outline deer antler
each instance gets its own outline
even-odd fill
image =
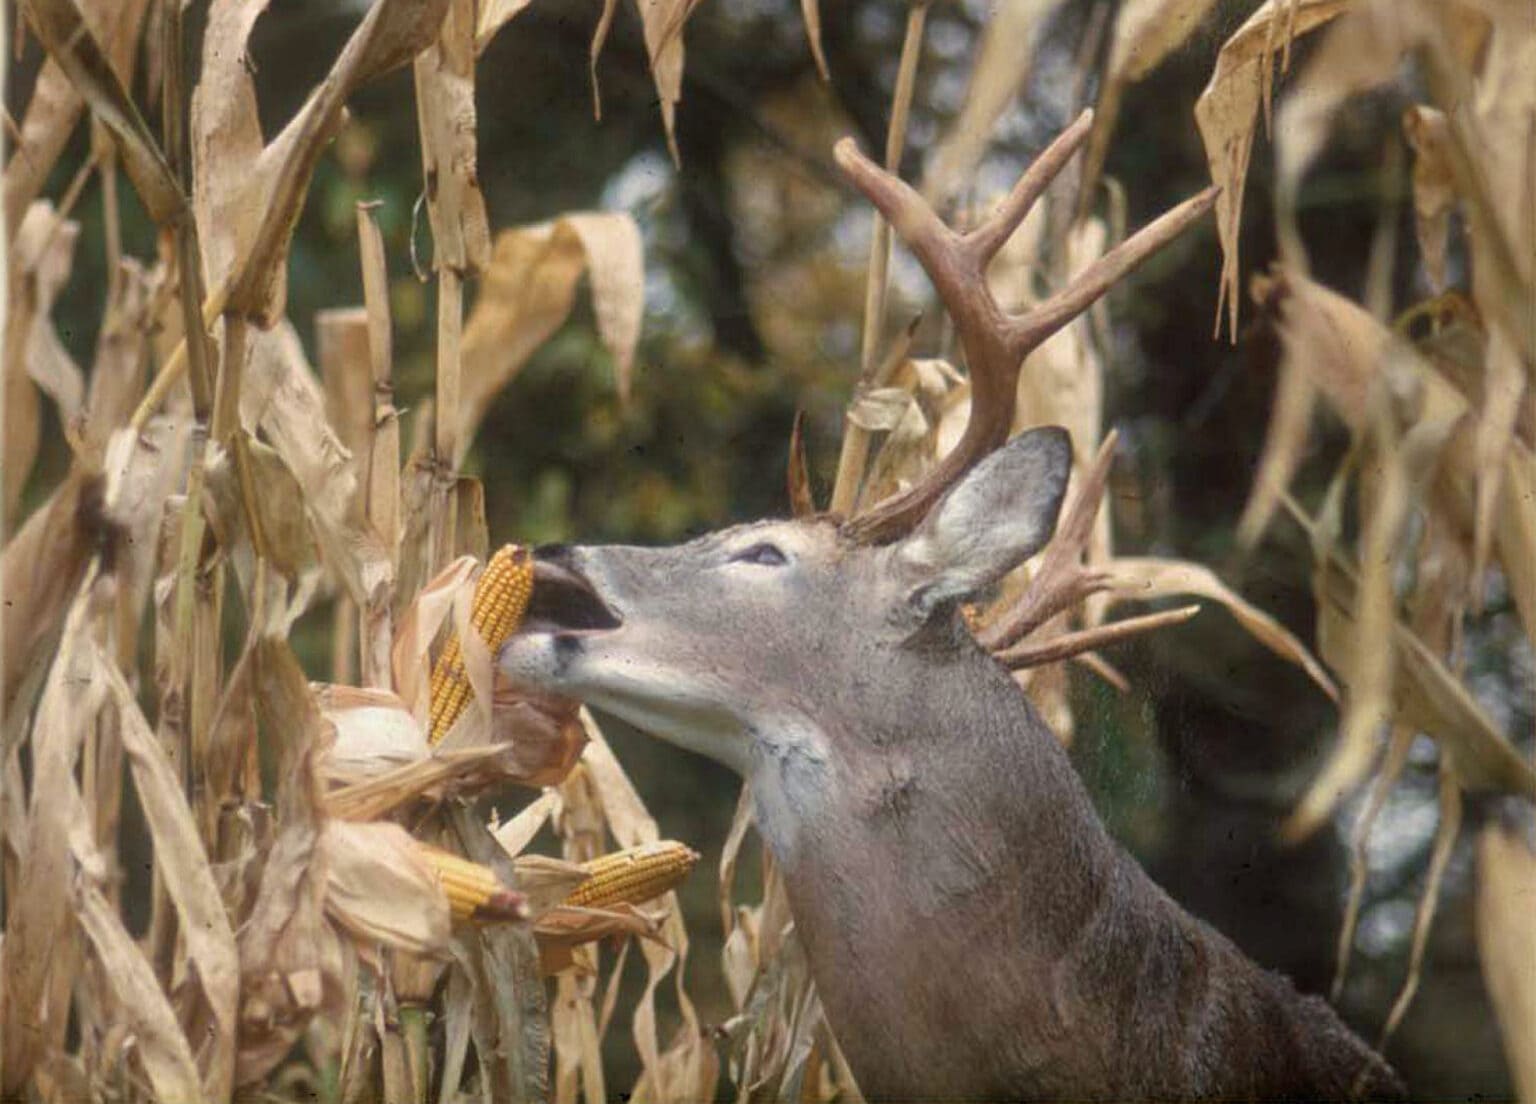
[[[1060,291],[1021,316],[1004,313],[986,284],[985,269],[1050,183],[1088,138],[1093,112],[1085,111],[1033,162],[996,210],[977,228],[963,234],[946,225],[911,187],[864,156],[850,137],[838,142],[833,153],[844,174],[881,212],[923,265],[955,324],[970,374],[973,410],[960,442],[923,480],[845,522],[845,532],[859,542],[881,542],[908,532],[952,483],[979,460],[1006,440],[1012,421],[1017,376],[1025,356],[1103,295],[1111,286],[1181,232],[1213,204],[1219,190],[1211,187],[1172,209],[1087,267]]]

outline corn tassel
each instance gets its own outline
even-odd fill
[[[699,854],[678,841],[659,841],[605,855],[581,865],[589,876],[562,903],[568,906],[590,908],[609,908],[618,904],[641,904],[665,893],[680,883],[699,861]]]
[[[491,869],[445,850],[418,842],[418,847],[435,874],[449,901],[453,916],[458,919],[499,920],[525,919],[528,914],[524,896],[505,886]]]
[[[525,548],[510,543],[499,549],[489,560],[476,584],[471,615],[471,624],[493,654],[519,625],[525,612],[532,592],[533,578],[532,559]],[[468,706],[473,691],[466,672],[461,644],[456,634],[448,641],[434,667],[430,684],[429,744],[436,745],[443,739]]]

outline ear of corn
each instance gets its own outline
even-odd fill
[[[476,584],[471,616],[472,625],[494,654],[521,622],[531,596],[533,583],[533,562],[527,548],[509,544],[499,549],[489,560]],[[460,639],[455,635],[447,642],[434,667],[430,684],[430,708],[429,743],[435,745],[445,737],[471,700],[472,690],[465,667]]]
[[[580,865],[588,877],[560,903],[564,906],[593,909],[611,908],[623,904],[643,904],[677,887],[698,862],[700,855],[679,841],[661,841],[618,851]],[[417,846],[447,895],[454,917],[485,922],[528,918],[526,896],[504,885],[490,868],[443,849],[417,841]]]
[[[418,842],[421,853],[436,875],[449,900],[452,913],[457,919],[498,920],[526,919],[528,912],[524,896],[505,886],[491,869],[445,850]]]
[[[634,847],[603,856],[581,865],[589,875],[563,902],[567,907],[606,908],[619,904],[640,904],[659,896],[678,885],[699,861],[699,854],[680,842],[667,840]]]

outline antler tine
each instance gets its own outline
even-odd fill
[[[1009,194],[980,225],[965,235],[965,247],[974,251],[981,267],[986,267],[1026,217],[1029,211],[1091,134],[1094,111],[1090,108],[1082,111],[1074,122],[1057,136],[1051,143],[1029,166]]]
[[[994,654],[1015,644],[1052,617],[1093,594],[1109,588],[1107,575],[1083,567],[1081,560],[1102,501],[1118,435],[1112,430],[1079,482],[1074,500],[1065,512],[1036,573],[1015,605],[978,636],[981,644]]]
[[[1063,326],[1086,310],[1115,284],[1179,235],[1192,223],[1213,206],[1221,191],[1219,187],[1211,186],[1172,208],[1087,266],[1063,289],[1024,315],[1010,319],[1010,342],[1027,352],[1037,347]]]

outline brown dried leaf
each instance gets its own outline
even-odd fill
[[[420,723],[426,726],[430,713],[431,647],[444,623],[457,607],[466,607],[471,600],[479,566],[473,558],[464,556],[451,563],[426,584],[397,623],[392,657],[395,688]]]
[[[152,220],[162,228],[173,223],[189,206],[171,170],[92,28],[87,24],[73,0],[26,0],[25,6],[29,20],[45,47],[115,140],[124,165]]]
[[[107,691],[101,681],[92,677],[89,581],[72,603],[30,734],[32,778],[24,851],[20,855],[19,880],[9,897],[3,973],[0,977],[0,1019],[5,1025],[0,1096],[21,1095],[41,1057],[63,1043],[68,1009],[48,1006],[50,990],[67,998],[74,966],[69,956],[52,956],[49,951],[68,918],[70,888],[76,879],[71,850],[89,859],[96,854],[89,817],[74,775],[83,740],[94,725]],[[105,876],[98,857],[89,875],[99,878]],[[66,976],[49,977],[56,970]]]
[[[494,745],[435,753],[426,758],[391,769],[332,791],[326,796],[325,807],[329,816],[354,821],[368,821],[380,818],[409,803],[425,797],[440,800],[460,792],[473,794],[492,786],[515,780],[503,765],[505,749]]]
[[[53,307],[69,279],[81,224],[56,214],[52,204],[45,200],[33,203],[14,233],[9,257],[13,311],[9,326],[26,326],[22,353],[26,371],[35,384],[53,399],[66,432],[77,432],[85,390],[83,375],[61,342],[52,322]]]
[[[341,307],[318,311],[314,316],[320,373],[325,396],[326,417],[342,444],[360,465],[367,457],[366,449],[373,420],[373,368],[370,357],[369,315],[364,307]],[[366,474],[358,470],[359,489],[366,486]]]
[[[279,453],[239,431],[256,488],[261,489],[252,502],[268,565],[288,581],[290,589],[278,588],[270,594],[262,631],[283,637],[315,598],[321,579],[319,552],[309,521],[303,489]],[[207,466],[205,507],[211,531],[235,566],[250,609],[257,608],[254,591],[257,584],[256,547],[247,519],[247,504],[230,453],[211,445]]]
[[[1113,585],[1113,601],[1155,599],[1191,595],[1205,598],[1223,605],[1256,640],[1282,658],[1302,668],[1319,688],[1332,699],[1338,700],[1337,688],[1322,666],[1303,643],[1271,617],[1239,596],[1220,581],[1212,571],[1202,565],[1177,560],[1121,557],[1113,559],[1101,566]]]
[[[455,944],[459,970],[469,973],[476,1003],[471,1028],[487,1089],[496,1100],[534,1100],[547,1098],[549,1057],[548,1016],[544,987],[539,980],[539,952],[530,926],[516,922],[470,928]],[[504,884],[518,885],[513,861],[464,804],[451,808],[451,823],[467,858],[490,867]]]
[[[19,226],[27,209],[37,197],[66,145],[84,106],[84,100],[62,68],[50,58],[45,61],[40,69],[17,134],[4,171],[4,220],[10,234]]]
[[[83,435],[88,447],[94,447],[127,422],[142,393],[149,352],[148,336],[153,324],[150,315],[152,300],[165,269],[161,267],[148,274],[134,258],[123,258],[112,286],[113,296],[102,324],[90,374]]]
[[[499,674],[495,678],[488,741],[508,748],[503,764],[524,785],[541,787],[557,785],[568,774],[580,757],[587,743],[587,736],[579,717],[580,702],[551,695],[533,695],[504,681]]]
[[[291,324],[284,322],[272,331],[252,334],[251,353],[241,394],[241,420],[249,434],[261,430],[303,490],[302,503],[327,565],[344,584],[351,599],[363,608],[391,582],[391,555],[363,520],[356,491],[358,476],[349,454],[324,416],[324,397]]]
[[[1202,138],[1213,183],[1222,188],[1216,203],[1216,218],[1223,259],[1216,325],[1219,334],[1225,305],[1229,332],[1236,341],[1238,304],[1241,277],[1238,254],[1238,232],[1247,173],[1261,103],[1267,104],[1275,54],[1288,46],[1289,38],[1304,35],[1333,19],[1349,8],[1349,0],[1267,0],[1222,47],[1211,77],[1196,103],[1195,118]]]
[[[158,1100],[172,1101],[208,1099],[188,1042],[145,954],[124,928],[115,910],[88,878],[77,876],[74,887],[76,914],[100,965],[100,974],[113,997],[114,1019],[128,1027],[134,1042],[133,1050]]]
[[[592,876],[579,864],[538,854],[520,854],[515,856],[514,865],[517,875],[518,891],[526,897],[529,916],[536,922],[551,909],[560,904],[578,887]],[[503,841],[494,829],[492,835],[497,835],[498,843]]]
[[[545,792],[514,816],[498,826],[492,826],[492,832],[497,841],[509,856],[518,856],[524,851],[557,808],[560,802],[559,794],[552,789]]]
[[[150,830],[159,878],[176,908],[188,957],[213,1019],[202,1045],[203,1090],[209,1099],[221,1099],[228,1095],[233,1079],[239,963],[235,939],[190,807],[183,792],[181,780],[139,709],[135,695],[117,668],[98,654],[95,674],[108,688],[119,714],[123,746],[130,764],[139,801]]]
[[[19,704],[15,695],[53,652],[53,642],[92,556],[109,532],[103,510],[104,477],[76,467],[68,474],[45,503],[32,513],[23,528],[7,541],[0,564],[5,600],[0,606],[4,634],[3,705],[8,717]]]
[[[218,227],[218,242],[204,246],[210,288],[228,288],[227,307],[269,326],[280,319],[286,294],[286,261],[291,235],[319,157],[341,121],[344,104],[359,85],[412,59],[436,36],[449,0],[378,0],[368,10],[327,75],[277,137],[262,147],[252,82],[243,62],[251,27],[264,8],[264,1],[225,0],[211,9],[201,81],[194,96],[193,137],[195,175],[204,189],[197,214],[200,227]]]
[[[599,334],[614,360],[620,395],[627,395],[643,310],[644,272],[639,229],[627,213],[588,212],[567,215],[550,222],[506,230],[497,236],[479,296],[465,324],[463,340],[459,449],[466,452],[477,428],[492,400],[515,376],[535,350],[559,329],[570,313],[581,274],[589,274]]]
[[[1528,810],[1485,826],[1479,836],[1477,846],[1477,891],[1476,916],[1479,959],[1499,1025],[1517,1094],[1522,1099],[1536,1099],[1536,928],[1529,922],[1536,908],[1536,849],[1533,845]]]
[[[532,0],[484,0],[480,8],[478,21],[475,31],[475,52],[477,56],[483,52],[491,40],[506,24],[527,8]]]
[[[326,876],[319,841],[324,822],[317,767],[329,735],[301,669],[286,642],[263,638],[256,641],[254,698],[261,726],[275,748],[278,785],[275,806],[280,827],[266,860],[251,914],[240,929],[241,999],[236,1085],[245,1085],[265,1076],[284,1056],[318,1012],[339,1018],[350,1002],[352,962],[325,918]]]
[[[1475,470],[1476,492],[1472,565],[1473,579],[1481,579],[1489,559],[1501,499],[1502,483],[1515,441],[1516,424],[1529,386],[1525,367],[1502,327],[1495,327],[1489,335],[1484,361],[1484,402],[1477,424],[1475,440]],[[1474,604],[1481,608],[1481,588],[1474,589]],[[1536,502],[1524,506],[1524,513],[1536,512]]]
[[[1521,758],[1461,682],[1410,629],[1395,621],[1391,630],[1399,673],[1392,703],[1392,721],[1433,736],[1449,749],[1459,785],[1469,791],[1536,795],[1536,771]],[[1358,582],[1335,554],[1319,572],[1319,635],[1325,655],[1342,664],[1356,647],[1357,630],[1353,620]]]
[[[683,24],[701,0],[635,0],[642,22],[643,34],[669,149],[676,164],[681,163],[675,135],[675,113],[681,98],[684,61]],[[601,47],[594,42],[594,55]]]

